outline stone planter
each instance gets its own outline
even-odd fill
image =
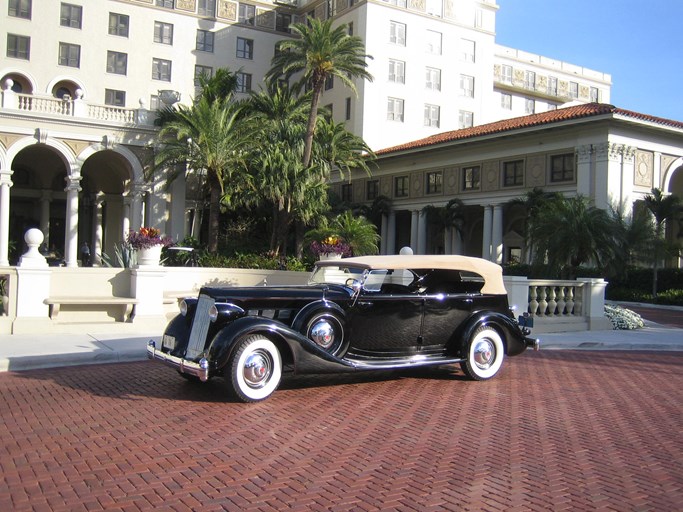
[[[160,265],[161,253],[163,246],[161,245],[155,245],[149,248],[141,249],[137,249],[137,263],[138,267],[156,267]]]

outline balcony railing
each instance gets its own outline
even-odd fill
[[[1,96],[1,108],[8,111],[13,110],[28,114],[44,115],[60,117],[82,118],[105,123],[112,123],[130,125],[153,125],[155,113],[142,107],[136,109],[88,103],[80,97],[74,98],[65,97],[61,99],[48,96],[41,96],[29,94],[16,93],[6,84]]]

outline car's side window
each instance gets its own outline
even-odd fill
[[[420,281],[420,287],[423,293],[430,294],[453,294],[478,293],[481,289],[484,283],[483,279],[479,275],[467,273],[465,276],[461,271],[451,270],[432,270],[423,275]]]

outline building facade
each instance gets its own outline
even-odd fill
[[[524,240],[526,213],[523,206],[511,202],[535,188],[569,197],[582,195],[602,209],[624,205],[627,211],[655,188],[683,197],[683,123],[641,114],[604,104],[589,103],[444,133],[379,151],[377,166],[371,177],[358,175],[349,183],[340,180],[332,185],[337,194],[349,197],[353,203],[370,205],[380,195],[389,199],[391,207],[381,222],[382,253],[395,254],[404,246],[410,246],[417,254],[440,253],[478,256],[500,263],[527,262],[529,256]],[[461,230],[428,221],[428,207],[446,207],[453,198],[464,202],[465,220]],[[683,217],[667,224],[667,239],[683,244]],[[681,260],[669,264],[681,267]]]
[[[37,226],[44,232],[46,249],[74,267],[78,264],[78,247],[87,241],[92,248],[92,263],[98,264],[101,253],[111,254],[128,231],[144,224],[157,227],[176,240],[197,232],[205,206],[191,174],[162,189],[163,176],[150,177],[147,171],[155,140],[154,111],[164,104],[189,103],[197,93],[197,76],[225,66],[238,74],[240,97],[260,88],[279,40],[291,36],[289,26],[310,16],[347,24],[349,32],[365,40],[373,82],[357,82],[358,95],[330,81],[320,104],[330,106],[335,117],[377,150],[455,129],[480,125],[515,116],[532,107],[534,112],[549,111],[569,101],[609,101],[611,82],[609,75],[495,44],[496,0],[336,0],[240,2],[229,0],[1,0],[2,33],[0,45],[0,266],[15,263],[22,251],[24,231]]]

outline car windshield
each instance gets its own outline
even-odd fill
[[[309,279],[309,284],[337,284],[352,287],[361,286],[365,291],[376,292],[382,290],[388,285],[398,285],[407,287],[416,280],[417,276],[411,270],[397,270],[375,269],[371,270],[353,267],[335,266],[316,267]]]
[[[363,280],[366,269],[353,267],[339,266],[327,266],[325,267],[316,267],[309,278],[309,284],[336,284],[349,286],[349,279],[355,280],[360,283]]]

